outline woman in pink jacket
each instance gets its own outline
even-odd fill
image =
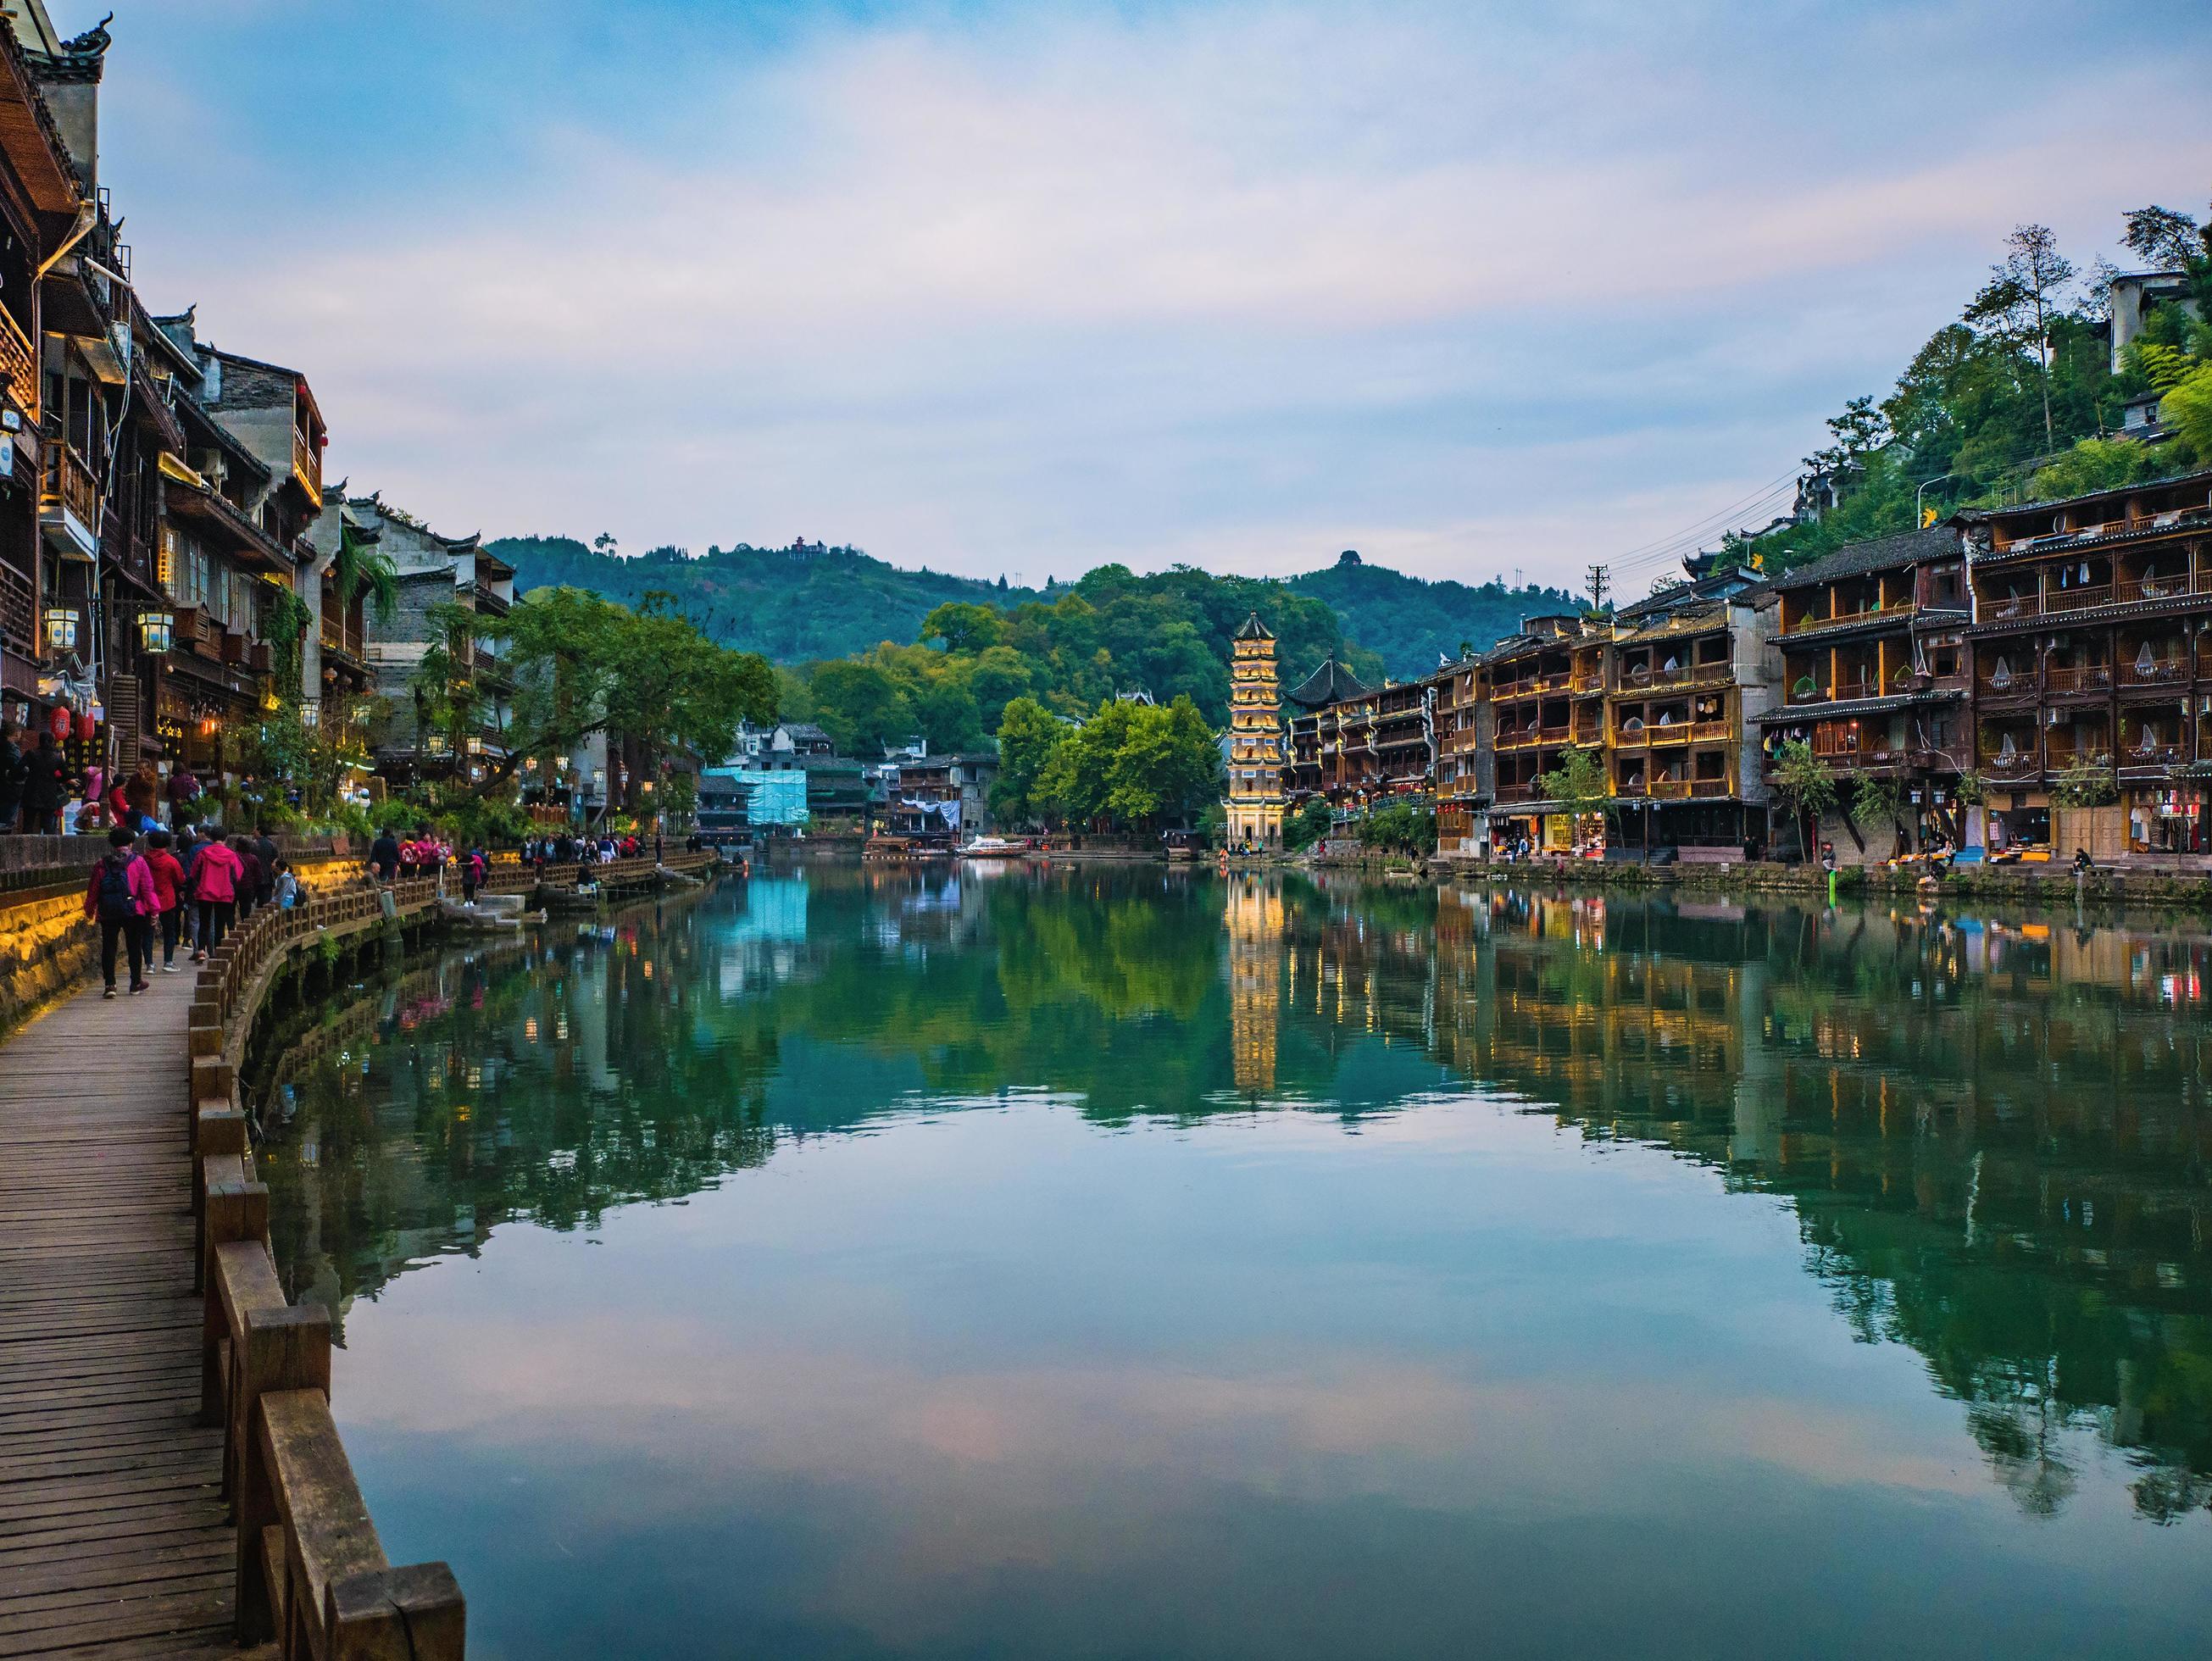
[[[218,837],[212,837],[202,847],[192,867],[191,879],[199,915],[199,936],[193,962],[205,962],[210,952],[220,944],[234,919],[238,885],[244,870],[238,855]]]
[[[84,901],[85,915],[100,926],[105,998],[116,998],[117,947],[118,937],[126,944],[132,994],[147,991],[144,919],[158,912],[159,904],[151,870],[133,849],[134,837],[131,831],[119,826],[109,833],[110,852],[94,867]]]

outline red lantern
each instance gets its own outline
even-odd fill
[[[57,706],[52,712],[49,722],[50,730],[58,742],[65,740],[69,738],[72,725],[70,713],[66,708]]]
[[[80,740],[89,741],[95,736],[96,724],[89,712],[78,715],[76,718],[76,735]]]

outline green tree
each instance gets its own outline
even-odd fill
[[[833,661],[815,665],[807,682],[816,718],[842,754],[874,758],[915,733],[915,714],[897,684],[882,667],[866,661]]]
[[[1030,697],[1018,697],[1006,704],[997,733],[1000,766],[989,794],[993,812],[1003,822],[1017,824],[1027,823],[1040,814],[1036,789],[1054,755],[1070,733],[1069,726]]]
[[[2111,805],[2119,799],[2116,776],[2109,764],[2088,755],[2080,755],[2051,782],[2051,797],[2054,803],[2065,807],[2088,808]]]
[[[1294,851],[1311,846],[1328,835],[1334,822],[1334,811],[1325,797],[1316,795],[1309,798],[1288,815],[1285,829],[1285,845]]]
[[[1611,811],[1612,797],[1601,750],[1592,746],[1570,745],[1561,752],[1559,766],[1540,775],[1536,782],[1544,797],[1560,804],[1561,810],[1571,818],[1577,845],[1581,845],[1588,822]]]
[[[1774,789],[1787,808],[1799,830],[1804,855],[1810,857],[1817,844],[1817,824],[1820,816],[1835,807],[1838,794],[1834,776],[1814,752],[1808,740],[1787,740],[1778,748],[1774,758]]]

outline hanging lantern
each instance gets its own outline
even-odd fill
[[[148,610],[140,614],[138,624],[143,649],[149,654],[163,654],[170,649],[173,637],[173,615],[165,610]]]
[[[78,739],[89,742],[96,734],[96,723],[93,715],[88,712],[77,714],[75,719],[76,735]]]
[[[58,742],[66,740],[70,736],[72,727],[72,720],[70,713],[65,707],[57,706],[51,713],[49,719],[49,729]]]
[[[47,608],[44,615],[46,641],[48,649],[57,652],[70,651],[76,648],[78,627],[77,616],[74,609],[57,606]]]

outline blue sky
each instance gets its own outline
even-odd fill
[[[2201,212],[2212,192],[2212,10],[2197,0],[1959,3],[1144,4],[325,3],[307,0],[115,0],[101,163],[151,306],[198,304],[204,337],[306,370],[332,425],[331,468],[454,531],[614,532],[627,549],[821,537],[905,563],[1037,581],[1107,560],[1282,573],[1327,563],[1344,546],[1424,575],[1573,580],[1596,557],[1640,580],[1665,557],[1643,550],[1776,485],[1847,397],[1886,389],[1911,350],[1964,301],[2015,222],[2050,222],[2081,265],[2114,247],[2121,210],[2152,200]],[[58,0],[56,22],[74,30],[107,8]]]

